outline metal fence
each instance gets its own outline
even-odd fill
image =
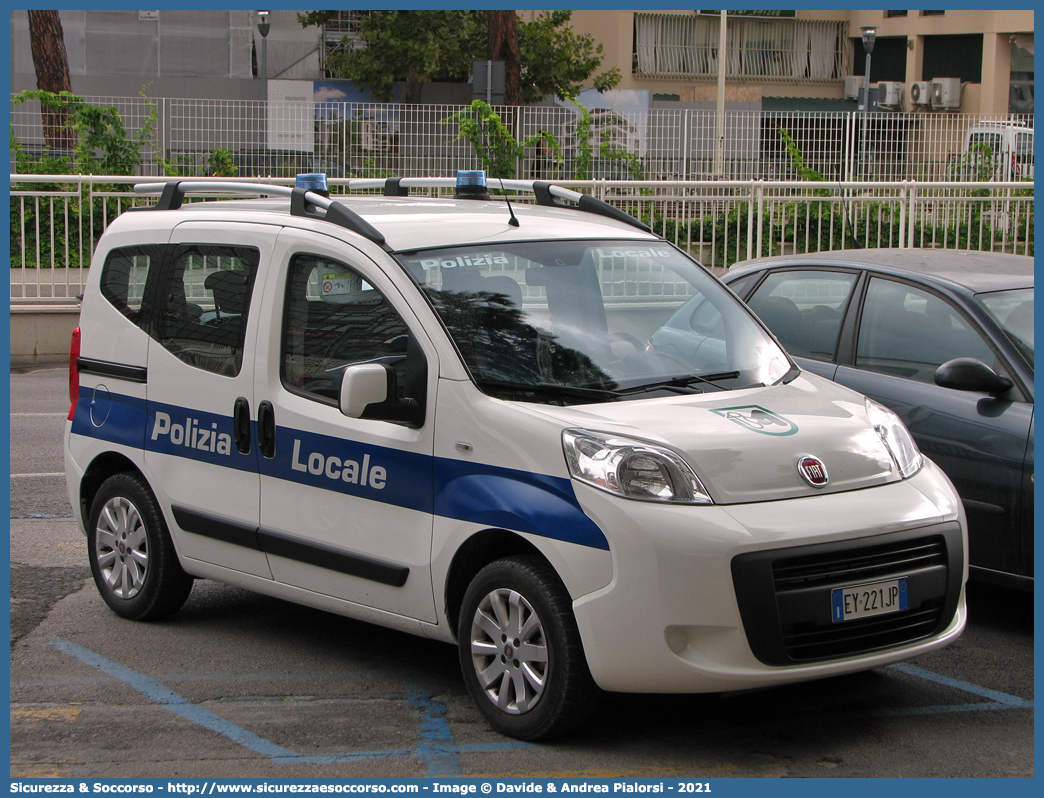
[[[886,246],[948,248],[1034,254],[1034,184],[1025,182],[952,183],[870,182],[663,181],[588,181],[559,181],[566,186],[596,196],[649,223],[655,231],[719,273],[739,260],[772,254]],[[75,303],[82,288],[97,240],[111,220],[130,207],[155,201],[134,195],[131,184],[157,178],[11,174],[10,202],[11,222],[11,303]],[[349,179],[331,179],[332,195],[346,191]],[[293,179],[275,178],[264,181],[291,184]],[[513,201],[528,201],[523,193]]]
[[[514,164],[516,177],[563,179],[751,180],[789,180],[801,178],[795,152],[806,167],[830,181],[883,180],[1025,179],[1033,176],[1032,116],[919,112],[905,113],[726,111],[723,172],[716,172],[717,117],[714,111],[660,108],[635,111],[591,109],[586,120],[575,109],[555,106],[495,108],[517,142],[546,133],[545,144],[528,146]],[[468,106],[306,102],[296,103],[252,101],[85,97],[93,105],[116,108],[131,138],[146,128],[138,173],[147,174],[213,175],[216,151],[228,152],[239,176],[290,176],[302,171],[323,171],[333,177],[418,176],[452,175],[460,168],[481,168],[481,161],[471,143],[460,136],[460,126],[453,118]],[[1018,126],[1029,133],[1028,146],[1009,162],[1009,153],[993,152],[988,160],[995,168],[983,168],[982,154],[968,154],[969,128],[991,122],[1007,127]],[[24,161],[55,154],[46,139],[38,101],[12,104],[11,123]],[[790,151],[780,130],[786,131],[796,150]],[[11,171],[30,171],[17,166],[12,154]]]

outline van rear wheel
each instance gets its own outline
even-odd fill
[[[465,594],[458,629],[459,655],[464,679],[478,708],[493,727],[504,734],[524,740],[548,739],[570,731],[585,719],[593,707],[598,691],[590,675],[567,591],[550,567],[538,557],[521,556],[502,559],[489,564],[476,575]]]
[[[182,569],[158,504],[148,484],[137,474],[126,472],[113,475],[103,482],[92,504],[88,527],[88,546],[91,570],[97,587],[108,606],[121,617],[137,620],[161,618],[174,613],[183,606],[192,588],[193,578]]]

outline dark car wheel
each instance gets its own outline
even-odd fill
[[[166,525],[152,491],[140,476],[132,473],[120,473],[110,477],[102,484],[92,504],[88,527],[88,547],[92,573],[99,591],[110,608],[122,617],[137,620],[155,619],[175,613],[186,602],[194,580],[182,570]]]
[[[517,556],[496,561],[482,569],[472,581],[464,597],[458,628],[459,655],[465,682],[479,709],[493,727],[506,735],[525,740],[547,739],[568,732],[582,722],[593,707],[598,690],[590,676],[568,594],[550,567],[538,557]]]

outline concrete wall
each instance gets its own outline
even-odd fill
[[[12,368],[61,365],[68,363],[71,335],[79,320],[79,307],[75,305],[58,306],[12,306],[10,313],[10,360]]]

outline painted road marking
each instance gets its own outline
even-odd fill
[[[503,743],[456,745],[446,715],[445,705],[419,692],[408,693],[405,698],[420,718],[420,739],[416,748],[323,755],[303,756],[262,738],[189,701],[162,684],[81,646],[59,638],[52,638],[50,645],[62,652],[123,682],[156,703],[165,707],[191,722],[218,733],[235,742],[266,757],[275,764],[321,764],[391,758],[417,757],[428,766],[427,776],[462,776],[459,753],[499,752],[531,747],[529,743],[515,741]]]
[[[77,660],[99,670],[131,687],[149,699],[195,724],[220,734],[232,741],[266,757],[275,764],[325,764],[395,758],[419,758],[428,768],[427,776],[461,776],[460,753],[501,752],[533,747],[533,744],[516,741],[499,743],[456,745],[444,706],[409,680],[407,686],[410,690],[404,697],[420,721],[418,746],[410,748],[304,756],[262,738],[189,701],[161,683],[85,648],[60,638],[51,638],[50,645]],[[938,674],[907,663],[898,663],[888,667],[901,673],[965,692],[989,700],[975,703],[875,710],[867,714],[882,716],[919,715],[954,712],[1032,709],[1034,702]]]

